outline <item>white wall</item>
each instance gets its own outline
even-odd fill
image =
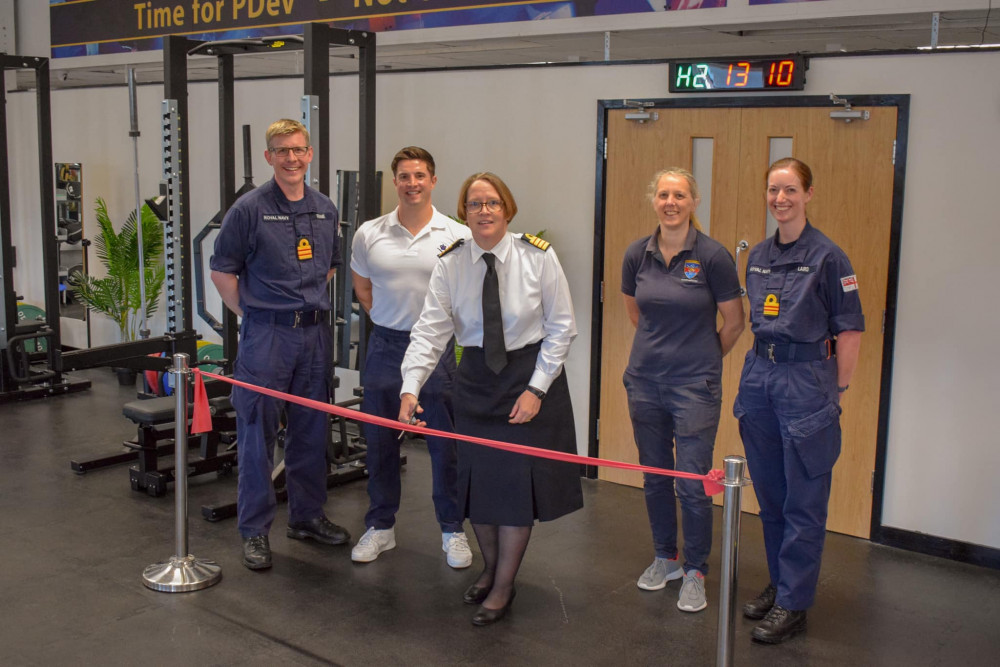
[[[1000,548],[1000,487],[994,481],[1000,461],[992,406],[1000,395],[1000,355],[992,354],[993,333],[1000,325],[989,278],[1000,243],[1000,220],[991,197],[1000,169],[1000,82],[990,74],[1000,68],[1000,53],[984,54],[814,59],[809,74],[808,94],[911,94],[911,116],[901,253],[899,298],[883,525]],[[384,76],[379,79],[378,157],[384,165],[396,147],[411,142],[430,147],[439,162],[440,181],[435,199],[451,212],[457,186],[465,175],[485,166],[509,181],[522,209],[513,226],[520,230],[546,227],[570,279],[580,331],[568,364],[578,416],[578,438],[584,445],[589,371],[595,170],[596,99],[665,97],[665,66],[643,66],[461,72]]]
[[[1000,165],[1000,53],[813,59],[806,94],[912,94],[896,339],[883,522],[888,526],[1000,548],[1000,487],[994,482],[1000,457],[993,429],[1000,370],[1000,355],[993,353],[991,335],[1000,325],[990,279],[1000,241],[1000,223],[992,197]],[[500,174],[511,186],[521,210],[512,227],[525,232],[545,228],[564,265],[571,286],[580,331],[568,364],[581,449],[585,449],[588,399],[597,99],[667,97],[665,66],[644,65],[378,75],[377,161],[386,172],[393,152],[407,143],[425,146],[436,156],[440,180],[434,197],[440,209],[452,214],[459,184],[471,172],[487,168]],[[132,204],[132,165],[126,90],[122,88],[53,93],[54,159],[84,162],[86,198],[104,194],[112,211],[122,216]],[[15,283],[30,299],[40,302],[40,266],[27,267],[37,212],[33,94],[12,94],[8,106],[11,147],[14,240],[22,254]],[[207,220],[217,209],[217,116],[214,83],[191,86],[192,220]],[[270,119],[297,115],[300,80],[238,83],[235,122],[253,124],[256,183],[267,178],[261,135]],[[332,169],[357,168],[356,78],[339,77],[332,80]],[[156,128],[161,88],[139,88],[143,193],[154,192],[160,175]]]

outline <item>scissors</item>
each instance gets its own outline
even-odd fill
[[[415,425],[419,422],[416,416],[416,411],[420,406],[419,401],[415,407],[413,412],[410,418],[406,423],[410,425]],[[399,441],[403,440],[407,433],[407,431],[401,431],[398,439]]]

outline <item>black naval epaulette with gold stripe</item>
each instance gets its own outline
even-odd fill
[[[543,251],[547,251],[551,245],[549,242],[534,235],[526,233],[521,235],[521,240]]]
[[[438,254],[438,258],[442,257],[463,245],[466,239],[458,239],[445,249]]]

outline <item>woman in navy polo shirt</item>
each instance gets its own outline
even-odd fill
[[[694,212],[700,200],[694,175],[684,169],[672,168],[657,173],[650,184],[650,198],[659,223],[654,233],[631,244],[625,254],[622,270],[622,290],[626,308],[636,332],[624,382],[641,465],[701,474],[709,472],[721,409],[722,357],[732,348],[744,328],[744,314],[736,265],[729,251],[702,232]],[[683,578],[677,605],[682,611],[697,612],[707,607],[704,581],[712,537],[712,505],[699,480],[676,480],[676,494],[680,499],[685,546],[683,566],[678,559],[674,477],[645,473],[645,497],[653,535],[655,558],[636,583],[642,590],[661,590],[668,581]],[[722,327],[716,330],[717,313],[722,315]]]
[[[775,235],[754,246],[748,255],[747,288],[754,345],[747,353],[734,408],[759,503],[770,581],[758,597],[744,605],[744,616],[761,621],[750,634],[755,641],[777,644],[805,630],[807,609],[813,604],[823,548],[832,470],[841,450],[840,395],[846,390],[857,363],[864,322],[856,275],[845,253],[807,220],[806,205],[813,196],[812,172],[806,164],[792,157],[776,161],[767,172],[766,204],[778,224]]]

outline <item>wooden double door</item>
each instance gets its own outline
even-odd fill
[[[815,194],[807,209],[810,221],[847,252],[858,277],[866,322],[857,371],[842,401],[843,449],[835,469],[828,524],[830,530],[867,538],[870,532],[883,362],[884,319],[890,275],[890,238],[893,210],[897,106],[858,107],[871,117],[847,123],[831,117],[829,105],[755,108],[659,108],[658,119],[640,123],[627,119],[628,109],[607,110],[603,250],[603,302],[601,306],[600,393],[597,438],[600,457],[638,462],[621,376],[627,364],[634,331],[625,311],[620,289],[622,255],[631,242],[654,231],[657,220],[645,192],[653,173],[668,166],[682,166],[698,174],[703,203],[698,212],[710,235],[736,254],[741,241],[751,247],[770,235],[765,199],[766,169],[774,159],[791,155],[809,164],[814,174]],[[723,456],[744,453],[732,409],[745,353],[753,343],[749,327],[724,361],[722,417],[715,448],[715,468],[721,468]],[[601,468],[599,478],[641,487],[640,473]],[[751,486],[744,498],[744,510],[759,511]],[[744,283],[747,252],[738,253],[740,283]]]

